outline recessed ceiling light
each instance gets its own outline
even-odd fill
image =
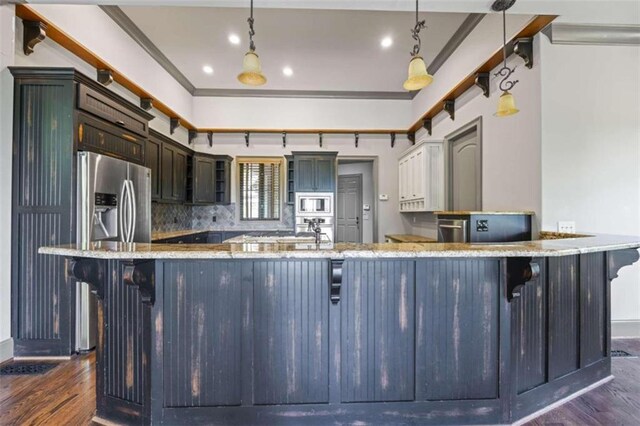
[[[230,34],[228,37],[229,42],[234,45],[239,45],[241,41],[239,36],[235,34]]]
[[[289,77],[293,75],[293,71],[291,67],[286,66],[286,67],[282,68],[284,69],[282,70],[284,75]]]
[[[209,74],[213,74],[214,71],[212,67],[208,65],[204,65],[202,69],[204,73]]]
[[[387,36],[382,39],[380,43],[383,48],[387,48],[391,46],[393,43],[393,39],[389,36]]]

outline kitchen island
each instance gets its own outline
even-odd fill
[[[610,380],[610,284],[621,268],[638,260],[639,237],[591,236],[504,244],[212,244],[150,244],[94,243],[81,248],[70,246],[41,248],[41,253],[66,257],[69,275],[91,284],[100,300],[97,357],[97,419],[140,424],[508,424],[533,414],[553,403]]]

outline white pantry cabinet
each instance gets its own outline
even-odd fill
[[[420,142],[409,150],[399,159],[399,212],[427,212],[444,210],[445,187],[444,164],[444,143],[440,141]]]

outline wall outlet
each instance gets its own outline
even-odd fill
[[[568,233],[572,234],[576,232],[575,227],[575,222],[573,221],[558,221],[557,226],[558,232],[563,233]]]
[[[379,200],[382,201],[388,201],[389,199],[389,198],[388,194],[380,194],[379,196]]]
[[[212,222],[216,222],[217,221],[217,217],[218,216],[214,215],[212,217]]]

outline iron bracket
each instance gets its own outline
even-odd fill
[[[411,132],[407,134],[408,141],[409,140],[413,146],[414,144],[415,146],[415,132]]]
[[[394,132],[390,133],[391,147],[392,148],[394,148],[396,140],[396,133],[392,133]]]
[[[113,71],[109,69],[97,69],[97,81],[105,86],[106,86],[110,85],[113,81]]]
[[[478,72],[480,73],[476,73],[475,81],[475,85],[481,88],[483,92],[483,95],[488,98],[490,97],[490,73],[486,72]]]
[[[445,100],[443,104],[443,109],[448,113],[451,120],[455,120],[455,100],[451,99],[449,100]]]
[[[358,148],[359,142],[359,133],[357,132],[354,133],[355,141],[355,148]]]
[[[209,144],[210,147],[214,146],[213,145],[213,132],[209,131],[208,133],[207,131],[207,137]]]
[[[533,38],[520,38],[515,41],[513,48],[514,53],[521,57],[524,61],[526,67],[530,70],[533,66]]]
[[[23,53],[27,56],[34,52],[34,46],[43,41],[46,37],[47,24],[39,21],[35,21],[23,20]]]
[[[197,139],[198,133],[196,130],[190,129],[188,132],[188,142],[190,146],[193,142],[196,137]]]
[[[286,148],[286,140],[287,134],[284,130],[282,133],[283,148]]]
[[[246,131],[244,135],[246,147],[249,147],[250,132]]]
[[[432,120],[431,118],[427,118],[423,120],[423,126],[427,131],[428,135],[432,136]]]
[[[321,131],[319,134],[319,147],[322,148],[323,144],[323,134]]]
[[[141,98],[140,101],[140,106],[143,110],[148,111],[152,109],[153,107],[153,99],[151,98]]]
[[[176,117],[172,117],[171,119],[170,117],[170,134],[174,134],[175,130],[180,126],[180,119]]]

